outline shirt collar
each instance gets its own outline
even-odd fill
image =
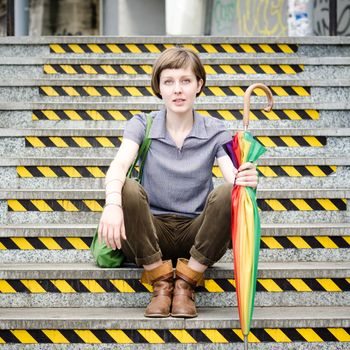
[[[166,138],[166,109],[161,109],[163,110],[158,111],[156,115],[153,120],[152,126],[150,132],[150,138],[157,139]],[[202,139],[207,139],[208,136],[204,119],[205,117],[202,116],[194,110],[194,123],[192,129],[187,137],[192,137]]]

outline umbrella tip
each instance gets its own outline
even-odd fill
[[[244,337],[244,350],[248,350],[248,339],[246,335]]]

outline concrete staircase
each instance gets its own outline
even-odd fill
[[[197,109],[209,117],[223,119],[233,132],[241,126],[244,89],[250,84],[261,81],[270,86],[275,96],[274,112],[262,112],[266,99],[258,92],[252,97],[250,130],[269,149],[259,162],[261,177],[258,194],[262,223],[262,237],[255,310],[249,349],[304,349],[350,350],[350,218],[348,201],[350,197],[350,38],[284,38],[146,37],[124,38],[45,37],[37,39],[1,38],[0,44],[0,349],[153,349],[244,349],[237,313],[231,251],[218,264],[207,271],[205,286],[198,290],[199,317],[195,319],[145,319],[142,312],[149,299],[150,286],[140,283],[141,270],[130,265],[117,270],[96,268],[88,249],[104,203],[103,178],[120,142],[125,121],[138,112],[158,109],[162,105],[151,95],[149,75],[156,54],[172,44],[185,45],[199,51],[208,72],[207,88],[197,102]],[[216,184],[222,182],[222,175],[215,165],[212,173]]]

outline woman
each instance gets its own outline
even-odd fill
[[[153,284],[153,295],[144,315],[148,317],[197,317],[193,288],[202,284],[204,271],[222,257],[230,244],[231,192],[233,183],[243,186],[257,187],[257,172],[254,164],[246,163],[236,170],[222,145],[232,139],[223,122],[216,119],[201,116],[193,109],[195,100],[204,88],[206,77],[204,68],[197,54],[188,49],[175,47],[168,49],[162,53],[154,64],[151,83],[154,93],[164,101],[165,109],[152,113],[153,121],[149,136],[152,140],[143,172],[142,185],[125,177],[128,169],[137,155],[139,147],[145,135],[146,118],[144,114],[134,116],[126,125],[122,144],[106,175],[106,203],[99,226],[99,238],[104,240],[109,247],[122,249],[128,260],[144,267],[141,281]],[[226,183],[213,189],[211,169],[216,158]],[[174,279],[173,264],[177,261]]]

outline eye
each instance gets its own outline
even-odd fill
[[[184,79],[183,82],[184,84],[188,84],[192,81],[189,79]]]
[[[172,80],[167,80],[163,81],[163,84],[168,85],[172,84]]]

